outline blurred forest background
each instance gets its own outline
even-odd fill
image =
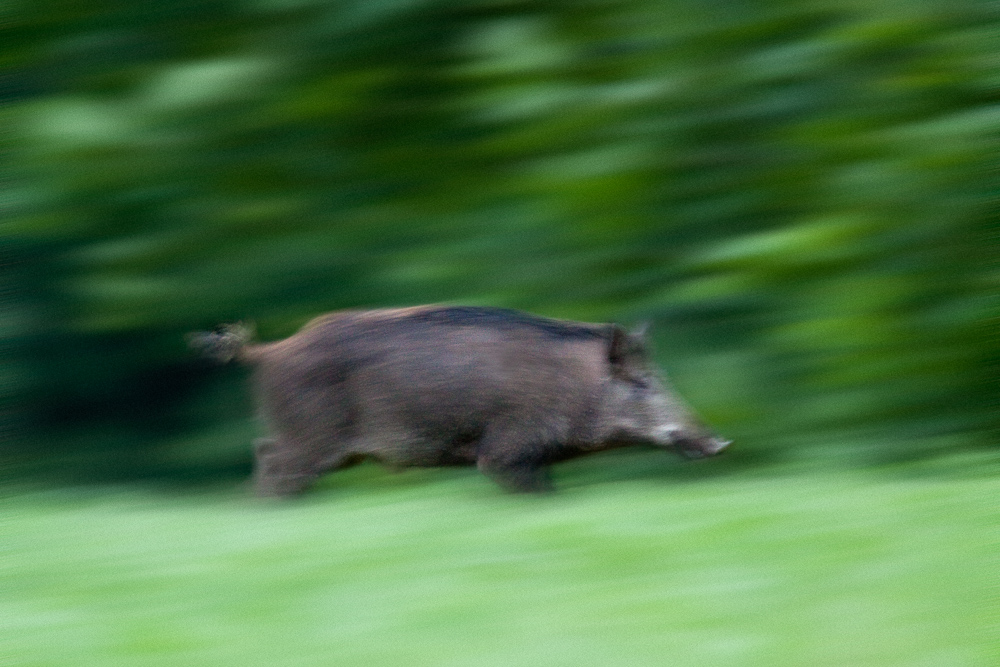
[[[2,43],[3,217],[0,227],[0,434],[8,471],[44,462],[86,478],[243,473],[256,427],[241,368],[212,369],[184,349],[183,333],[232,320],[254,320],[262,339],[286,336],[315,314],[338,308],[445,302],[516,307],[544,315],[597,321],[652,322],[658,360],[692,404],[721,432],[735,439],[732,462],[811,461],[864,464],[996,449],[1000,388],[997,324],[997,152],[1000,147],[999,7],[993,2],[790,0],[767,3],[703,0],[89,0],[4,2]]]

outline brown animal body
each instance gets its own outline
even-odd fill
[[[549,319],[501,308],[426,306],[412,308],[336,312],[317,318],[286,340],[265,344],[248,344],[249,333],[238,326],[189,336],[190,345],[223,362],[233,358],[254,365],[257,401],[269,435],[256,442],[256,487],[261,495],[290,495],[301,491],[320,475],[370,457],[394,467],[473,465],[511,491],[548,489],[548,464],[586,453],[639,443],[673,447],[690,456],[715,455],[729,443],[713,435],[663,382],[647,359],[642,333],[628,333],[615,324],[593,324]]]

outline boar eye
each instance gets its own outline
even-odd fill
[[[648,381],[644,378],[632,377],[629,381],[632,386],[634,390],[647,390],[650,386]]]

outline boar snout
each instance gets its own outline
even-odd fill
[[[712,438],[702,445],[702,450],[706,456],[713,456],[719,454],[730,445],[732,441],[719,438]]]
[[[731,444],[731,441],[713,437],[702,439],[694,439],[680,438],[675,442],[675,446],[682,454],[688,458],[703,458],[716,455],[720,453]]]
[[[688,458],[703,458],[716,455],[720,453],[731,444],[730,440],[708,435],[694,435],[680,427],[673,425],[668,425],[657,429],[656,438],[656,443],[673,448]]]

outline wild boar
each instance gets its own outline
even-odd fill
[[[250,344],[250,330],[237,324],[189,335],[189,345],[220,362],[235,360],[255,365],[254,386],[260,413],[269,435],[255,442],[255,481],[258,494],[284,496],[302,491],[320,475],[370,457],[392,467],[474,465],[509,491],[533,491],[549,489],[548,464],[592,452],[641,443],[673,448],[693,458],[717,454],[730,443],[712,434],[666,384],[649,361],[643,332],[629,333],[616,324],[594,324],[545,318],[507,309],[480,307],[423,306],[408,308],[333,312],[316,318],[290,338],[272,343]]]

